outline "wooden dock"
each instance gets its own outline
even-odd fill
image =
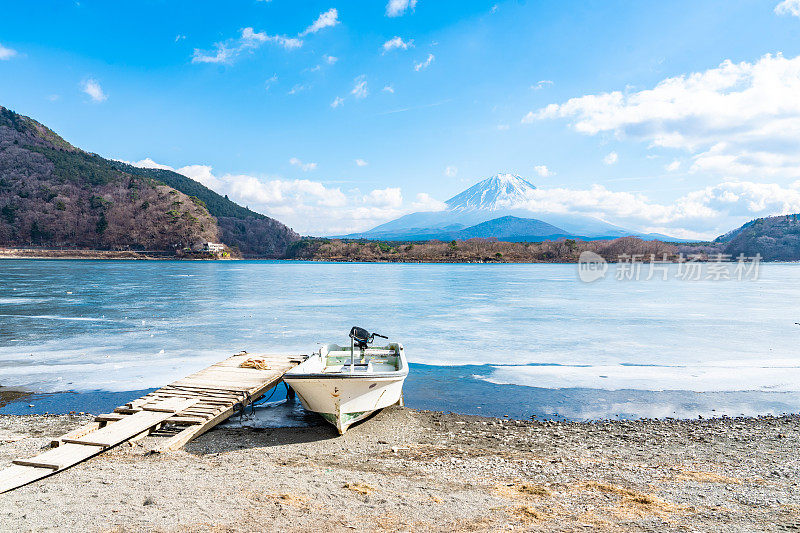
[[[94,421],[52,441],[50,450],[31,458],[14,460],[11,466],[0,472],[0,493],[6,492],[65,469],[124,442],[139,439],[152,434],[164,437],[155,450],[160,451],[176,450],[258,399],[281,382],[284,374],[303,360],[303,355],[256,355],[243,352],[150,393],[114,410],[114,412],[97,416]]]

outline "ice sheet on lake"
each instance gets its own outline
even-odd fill
[[[522,366],[518,365],[494,366],[489,374],[473,376],[495,384],[510,384],[544,388],[586,388],[610,390],[621,390],[625,389],[655,391],[678,390],[698,392],[731,391],[800,392],[800,359],[781,359],[761,362],[749,360],[739,361],[720,361],[689,365],[670,366],[660,365],[592,365],[574,366],[566,365]]]
[[[3,278],[0,294],[0,386],[24,386],[38,390],[135,390],[159,386],[239,351],[308,353],[324,342],[346,342],[350,326],[360,325],[404,343],[410,361],[435,365],[494,365],[477,373],[485,380],[548,388],[724,390],[796,391],[800,382],[798,343],[800,339],[800,264],[764,264],[758,281],[684,281],[679,279],[624,282],[609,279],[590,284],[579,282],[575,265],[326,264],[293,262],[171,262],[35,261],[2,262]]]

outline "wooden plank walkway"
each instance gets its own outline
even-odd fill
[[[303,355],[254,355],[243,352],[168,385],[115,409],[113,413],[98,415],[94,421],[52,441],[52,449],[32,458],[14,460],[11,466],[0,472],[0,493],[6,492],[65,469],[124,442],[138,439],[157,431],[168,436],[157,445],[156,451],[175,450],[217,425],[262,396],[266,392],[279,384],[284,374],[303,360]],[[265,370],[241,366],[250,359],[257,359],[266,364]]]

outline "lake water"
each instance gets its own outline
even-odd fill
[[[671,269],[667,279],[617,280],[612,265],[606,278],[589,284],[579,281],[576,264],[381,264],[256,261],[180,262],[1,260],[0,265],[0,385],[44,393],[0,408],[1,413],[103,411],[239,351],[309,353],[325,342],[345,343],[350,326],[360,325],[403,343],[413,368],[406,384],[406,404],[411,407],[503,416],[575,419],[775,414],[800,411],[800,264],[762,264],[757,280],[684,280]],[[297,405],[276,407],[290,423],[306,421]]]

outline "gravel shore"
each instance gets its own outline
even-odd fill
[[[378,531],[485,531],[503,529],[547,531],[800,531],[800,416],[698,420],[654,420],[583,423],[517,421],[393,408],[383,411],[337,438],[329,426],[269,429],[217,429],[193,441],[183,451],[160,454],[148,453],[157,438],[126,444],[61,473],[0,496],[0,531],[68,530],[75,531]],[[0,416],[0,468],[15,458],[35,455],[53,438],[87,421],[87,416]]]

